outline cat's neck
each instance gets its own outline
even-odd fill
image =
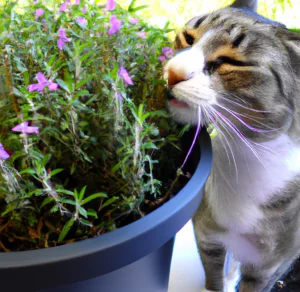
[[[239,193],[251,193],[256,192],[261,201],[265,201],[270,195],[284,187],[287,182],[293,179],[295,175],[300,175],[300,146],[295,143],[288,135],[284,134],[268,142],[258,143],[249,141],[242,141],[239,137],[233,141],[230,141],[230,148],[226,143],[224,137],[222,143],[222,135],[212,140],[213,148],[213,153],[214,157],[213,170],[214,175],[218,178],[219,183],[224,183],[225,187],[232,189],[232,192]]]
[[[264,216],[260,206],[268,203],[274,196],[283,195],[284,191],[288,184],[296,180],[300,175],[300,147],[295,144],[290,137],[286,135],[282,135],[273,140],[256,145],[250,144],[253,149],[251,150],[248,145],[242,144],[236,141],[237,145],[232,143],[232,152],[235,158],[233,159],[230,150],[225,151],[222,145],[220,137],[212,140],[213,148],[213,168],[207,186],[207,198],[211,209],[217,221],[222,226],[245,233],[250,232]]]

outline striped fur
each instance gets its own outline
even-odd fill
[[[300,36],[286,29],[284,25],[264,18],[248,10],[229,7],[208,14],[193,18],[177,36],[174,45],[177,55],[169,61],[165,68],[170,96],[168,106],[173,117],[179,122],[197,124],[197,111],[200,106],[202,124],[213,123],[220,133],[213,141],[214,162],[211,175],[207,183],[204,199],[194,218],[195,231],[202,260],[206,274],[206,291],[224,291],[228,286],[225,282],[223,274],[226,251],[229,250],[240,264],[241,280],[239,286],[240,292],[268,292],[277,280],[286,270],[300,253]]]

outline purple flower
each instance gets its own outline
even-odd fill
[[[63,28],[59,28],[58,33],[59,33],[59,37],[63,39],[67,39],[66,34],[66,30]]]
[[[164,47],[163,49],[162,47],[162,52],[165,56],[167,58],[171,58],[173,56],[173,52],[171,48],[169,47]]]
[[[126,84],[132,85],[134,84],[126,69],[124,67],[120,66],[120,68],[118,72],[118,74],[121,78],[122,77]]]
[[[160,56],[159,55],[158,60],[162,62],[166,59],[165,56]]]
[[[39,134],[39,128],[35,126],[28,126],[29,122],[27,121],[25,122],[24,122],[18,125],[13,128],[12,127],[12,131],[18,132],[22,132],[22,135],[27,134],[33,133],[38,134]]]
[[[106,9],[109,11],[111,11],[115,9],[116,3],[114,0],[107,0],[106,5]]]
[[[48,86],[49,88],[49,90],[53,91],[58,89],[58,84],[55,83],[50,80],[50,81],[47,80],[44,75],[40,71],[36,76],[36,78],[38,82],[37,84],[30,84],[27,88],[29,92],[38,91],[42,92],[43,91],[45,86]]]
[[[54,91],[58,89],[58,84],[51,81],[50,80],[50,84],[48,86],[49,90]]]
[[[86,3],[84,6],[85,7],[81,9],[82,13],[86,14],[87,10],[88,12],[88,7]]]
[[[75,0],[75,4],[73,5],[80,5],[81,0],[80,2],[80,0]]]
[[[76,21],[80,26],[85,27],[86,27],[88,23],[86,19],[83,17],[77,17]]]
[[[39,72],[36,77],[36,78],[38,81],[38,83],[45,84],[48,82],[44,75],[40,72]]]
[[[34,4],[38,4],[39,1],[38,0],[34,0]]]
[[[63,12],[66,11],[67,7],[67,4],[66,3],[62,3],[59,9],[59,11]]]
[[[36,18],[35,19],[37,20],[42,16],[44,15],[44,10],[42,8],[36,9],[35,15],[36,13]]]
[[[44,86],[46,85],[41,84],[37,83],[39,84],[30,84],[27,88],[29,92],[37,91],[41,91],[41,92],[44,90]]]
[[[92,18],[95,14],[96,13],[92,11],[90,15],[91,15]]]
[[[129,21],[130,23],[135,25],[136,24],[140,21],[136,18],[130,17],[129,16]]]
[[[57,41],[57,45],[59,49],[59,50],[63,50],[63,48],[65,44],[65,43],[60,37]]]
[[[59,38],[57,42],[57,47],[58,45],[59,50],[63,50],[63,48],[66,42],[69,42],[69,40],[66,36],[66,30],[64,28],[60,28],[58,31],[59,35]]]
[[[137,35],[142,38],[146,38],[147,36],[146,32],[138,32]]]
[[[115,15],[111,15],[110,20],[111,27],[108,31],[108,34],[111,35],[117,33],[121,28],[121,21],[117,19]]]
[[[1,143],[0,144],[0,159],[2,159],[7,160],[10,156],[6,151]]]

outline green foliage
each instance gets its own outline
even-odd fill
[[[167,192],[176,174],[176,161],[179,151],[178,139],[183,133],[170,120],[164,109],[162,67],[158,59],[162,49],[169,43],[165,33],[170,30],[154,28],[141,21],[137,24],[130,23],[129,16],[135,17],[134,12],[143,8],[134,5],[134,0],[128,12],[120,7],[111,12],[106,11],[100,6],[82,1],[80,5],[69,6],[66,12],[58,12],[61,3],[50,1],[26,6],[20,15],[16,2],[8,1],[0,12],[1,23],[0,28],[0,141],[10,156],[8,160],[0,159],[0,242],[14,250],[32,249],[51,246],[98,235],[140,218],[148,210],[142,210],[141,204],[145,204],[145,198],[157,199]],[[47,80],[58,84],[58,90],[49,90],[49,84],[42,91],[29,91],[28,86],[39,82],[35,78],[40,71]],[[39,134],[33,133],[23,135],[19,132],[13,132],[12,127],[29,120],[29,127],[39,127]],[[109,23],[112,13],[122,22],[121,30],[117,34],[108,35]],[[126,68],[135,85],[127,85],[118,73],[120,66]],[[58,48],[59,28],[65,28],[67,39],[62,50]],[[168,180],[161,182],[160,166],[169,170]],[[86,26],[78,24],[77,17],[83,17],[88,21]],[[44,15],[36,19],[36,9],[44,9]],[[137,32],[146,32],[147,38],[140,38]]]

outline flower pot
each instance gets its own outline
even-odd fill
[[[177,233],[193,215],[199,206],[203,195],[204,185],[211,169],[212,155],[210,139],[208,134],[203,128],[199,136],[199,143],[193,151],[188,167],[193,168],[193,163],[197,164],[193,176],[177,195],[153,212],[141,219],[120,229],[98,237],[62,246],[39,250],[5,253],[0,253],[0,291],[19,292],[61,292],[101,292],[158,292],[167,291],[174,238]],[[186,143],[190,145],[188,137]]]

